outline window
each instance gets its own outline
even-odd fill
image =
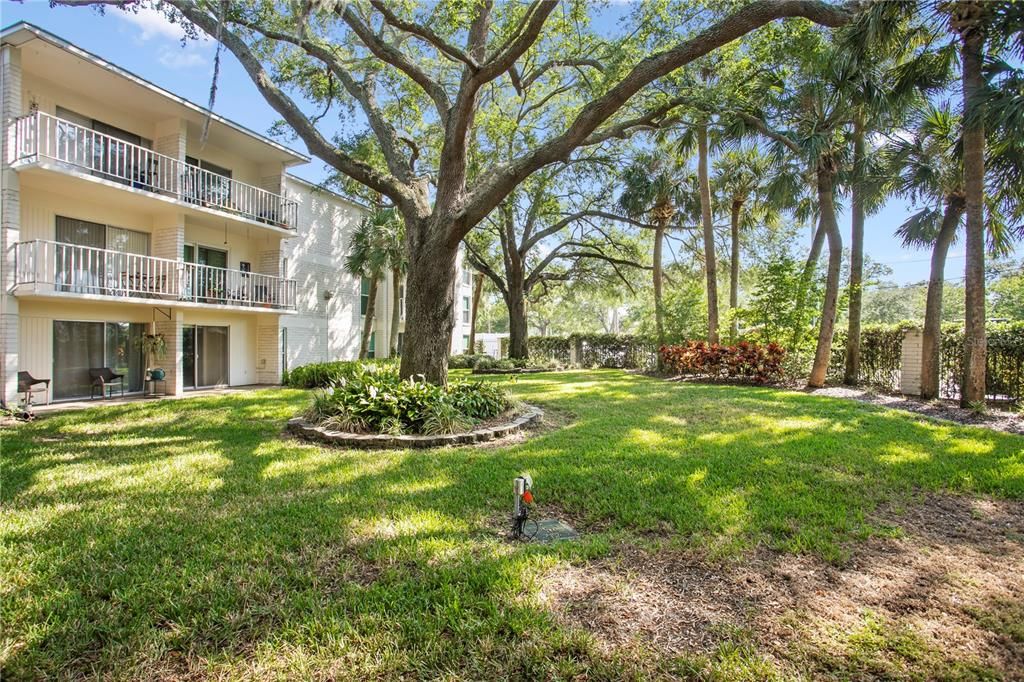
[[[400,319],[403,320],[405,319],[405,294],[404,285],[399,285],[399,303]]]
[[[192,157],[186,156],[186,164],[197,169],[188,173],[185,190],[187,198],[195,202],[200,202],[230,207],[232,170]]]
[[[145,265],[138,259],[129,259],[126,254],[149,255],[151,236],[147,233],[64,217],[56,216],[55,240],[62,245],[56,248],[56,272],[58,288],[63,291],[104,294],[113,289],[145,290],[154,283],[144,276]],[[102,253],[104,249],[117,254]]]
[[[369,337],[369,341],[367,351],[367,359],[375,359],[375,342],[376,332],[371,332]]]
[[[360,312],[360,316],[365,316],[369,306],[369,297],[371,286],[371,279],[364,277],[361,280]]]
[[[471,320],[471,305],[469,297],[463,297],[463,303],[462,320],[464,324],[469,324]]]
[[[463,340],[462,347],[464,352],[470,352],[469,345],[469,338],[468,334],[463,336]]]
[[[463,285],[467,286],[471,285],[471,280],[472,274],[470,270],[467,268],[462,270],[462,279]]]
[[[125,376],[125,390],[132,392],[141,391],[145,367],[143,354],[140,341],[146,330],[146,324],[123,322],[92,322],[53,320],[53,396],[55,400],[88,396],[91,392],[91,378],[88,371],[93,368],[108,367]]]
[[[56,106],[56,117],[69,123],[58,123],[57,130],[61,160],[90,169],[96,174],[106,176],[110,179],[144,189],[151,189],[156,180],[155,158],[140,153],[132,147],[151,148],[151,142],[133,133],[79,114],[71,110]]]

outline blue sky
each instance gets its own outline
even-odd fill
[[[0,0],[0,20],[4,26],[20,20],[27,20],[68,40],[179,95],[199,103],[207,102],[212,69],[214,49],[210,41],[181,45],[179,28],[169,24],[155,11],[143,11],[133,15],[112,8],[103,16],[88,8],[50,8],[46,0],[32,0],[22,3]],[[888,265],[893,271],[891,280],[899,283],[914,282],[928,279],[928,251],[906,249],[891,235],[910,212],[904,201],[892,200],[877,214],[868,218],[866,225],[866,250],[871,260]],[[265,132],[278,117],[257,92],[245,73],[229,54],[224,54],[214,111],[259,132]],[[963,242],[952,247],[945,276],[951,280],[963,277]],[[325,176],[323,164],[315,161],[296,170],[298,175],[315,182]],[[839,217],[846,243],[849,239],[849,218],[845,213]],[[305,151],[301,143],[294,143],[298,151]]]

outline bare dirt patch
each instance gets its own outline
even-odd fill
[[[882,510],[878,520],[901,530],[900,538],[875,537],[852,548],[850,561],[838,567],[812,557],[788,555],[766,550],[728,564],[710,563],[698,555],[671,551],[650,552],[626,545],[610,557],[582,566],[561,565],[543,579],[540,598],[564,625],[589,632],[605,652],[649,645],[667,656],[706,654],[740,634],[752,642],[761,656],[793,671],[857,679],[943,676],[956,671],[990,670],[1011,679],[1024,679],[1024,556],[1024,504],[934,494],[906,508]]]

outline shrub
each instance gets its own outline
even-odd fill
[[[783,365],[786,353],[782,347],[773,343],[762,345],[744,341],[731,346],[726,346],[691,340],[684,344],[661,347],[660,353],[666,368],[679,374],[716,378],[737,378],[746,379],[759,383],[776,383],[783,377]]]
[[[397,367],[397,359],[383,359],[342,361],[337,361],[321,363],[312,363],[296,367],[286,373],[281,383],[294,388],[327,388],[335,385],[343,378],[350,377],[368,367]]]
[[[475,367],[477,363],[486,359],[490,359],[491,356],[481,353],[478,354],[465,353],[450,356],[449,361],[449,369],[471,369]]]
[[[511,404],[507,394],[498,384],[456,381],[444,387],[413,379],[400,380],[396,365],[356,365],[332,387],[313,395],[313,405],[307,412],[307,417],[329,428],[348,431],[365,431],[394,434],[409,433],[449,433],[467,428],[476,421],[492,418],[507,410]]]

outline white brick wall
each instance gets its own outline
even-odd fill
[[[166,352],[163,358],[148,360],[152,363],[164,369],[166,373],[166,390],[168,395],[181,395],[183,391],[183,350],[182,346],[183,328],[183,314],[181,310],[170,310],[171,320],[161,315],[153,326],[155,333],[164,335],[166,346]]]

